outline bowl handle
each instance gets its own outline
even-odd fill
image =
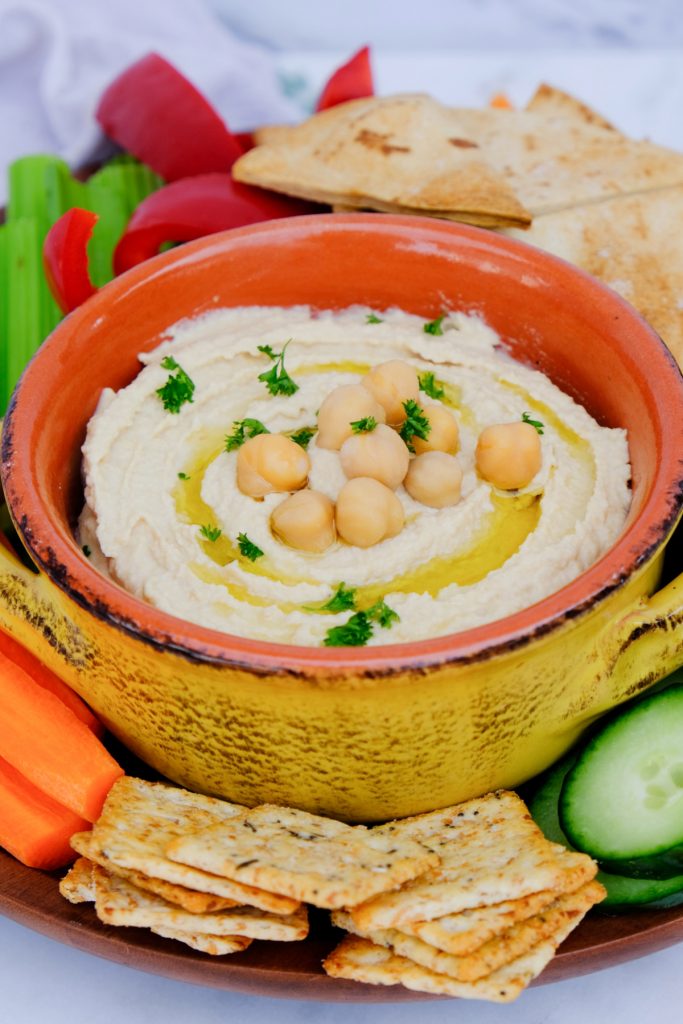
[[[602,656],[606,669],[606,674],[611,687],[632,697],[683,665],[683,573],[647,599],[642,598],[610,626],[603,638]]]
[[[66,611],[67,599],[57,587],[42,573],[25,566],[15,552],[5,534],[0,531],[0,628],[10,634],[64,680],[87,665],[90,644]]]

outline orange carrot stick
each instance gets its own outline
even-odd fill
[[[42,791],[87,820],[94,821],[98,818],[108,791],[123,771],[88,727],[54,695],[40,686],[12,660],[0,652],[0,755]]]
[[[73,711],[97,736],[102,736],[104,732],[104,727],[85,703],[76,693],[30,651],[13,638],[10,634],[0,630],[0,652],[16,663],[21,668],[38,684],[51,692]]]
[[[88,822],[70,810],[54,801],[34,786],[9,764],[0,758],[0,846],[29,867],[51,870],[65,865],[74,860],[76,855],[69,845],[69,839],[75,832],[88,828]]]
[[[505,92],[496,92],[489,101],[489,106],[498,109],[502,109],[513,110],[515,107]]]

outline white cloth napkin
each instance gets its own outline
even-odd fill
[[[212,101],[232,129],[241,130],[265,123],[297,119],[297,110],[281,93],[273,58],[266,49],[237,38],[219,21],[205,0],[0,0],[0,202],[5,201],[5,167],[19,155],[42,152],[58,153],[74,165],[83,160],[98,141],[98,129],[93,114],[100,93],[113,77],[135,59],[153,50],[168,58]]]

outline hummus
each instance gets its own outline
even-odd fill
[[[424,320],[397,310],[375,314],[357,307],[338,313],[260,307],[217,311],[176,325],[158,348],[140,357],[145,367],[131,384],[117,393],[105,390],[88,427],[83,453],[86,503],[79,524],[79,539],[93,563],[134,594],[169,613],[210,628],[267,641],[318,646],[331,628],[346,623],[351,613],[322,610],[341,583],[356,590],[356,608],[363,610],[382,598],[399,616],[388,629],[375,628],[369,644],[411,641],[468,629],[530,606],[574,579],[612,545],[623,527],[630,501],[628,452],[625,431],[600,427],[588,413],[540,373],[509,359],[492,329],[476,317],[453,313],[441,323],[442,335],[426,333]],[[399,358],[434,376],[459,424],[463,498],[454,506],[436,510],[414,501],[401,485],[396,492],[405,510],[405,526],[398,535],[363,550],[338,541],[320,555],[295,550],[273,537],[268,519],[285,495],[273,493],[258,501],[241,493],[236,484],[236,451],[224,450],[235,421],[254,418],[276,433],[316,427],[316,413],[324,397],[339,384],[357,383],[373,365]],[[525,412],[543,424],[541,469],[524,491],[500,492],[478,477],[473,463],[478,434],[489,424],[520,420]],[[314,434],[307,449],[311,463],[309,486],[335,500],[345,481],[338,452],[317,447]],[[273,364],[258,345],[280,351],[287,340],[287,371],[299,387],[294,394],[272,396],[258,376]],[[157,394],[169,378],[169,355],[194,382],[194,397],[173,414]],[[239,550],[240,533],[264,553],[253,562]],[[420,393],[424,406],[436,400]]]

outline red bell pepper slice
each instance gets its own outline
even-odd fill
[[[196,176],[172,183],[153,193],[143,200],[133,213],[126,230],[115,250],[113,260],[115,273],[119,274],[157,253],[162,244],[168,242],[183,242],[220,231],[262,221],[318,211],[320,206],[236,182],[231,175],[214,173]]]
[[[227,127],[215,109],[196,87],[171,64],[156,53],[150,53],[127,68],[104,90],[96,110],[96,118],[106,134],[168,181],[211,172],[226,172],[243,152],[243,147]]]
[[[374,87],[372,71],[370,61],[370,48],[366,46],[357,52],[331,75],[321,93],[316,106],[316,112],[324,110],[341,103],[374,95]]]
[[[65,313],[72,311],[97,291],[89,276],[87,246],[99,216],[88,210],[75,207],[65,212],[49,229],[43,245],[43,263],[48,285],[60,309]]]

